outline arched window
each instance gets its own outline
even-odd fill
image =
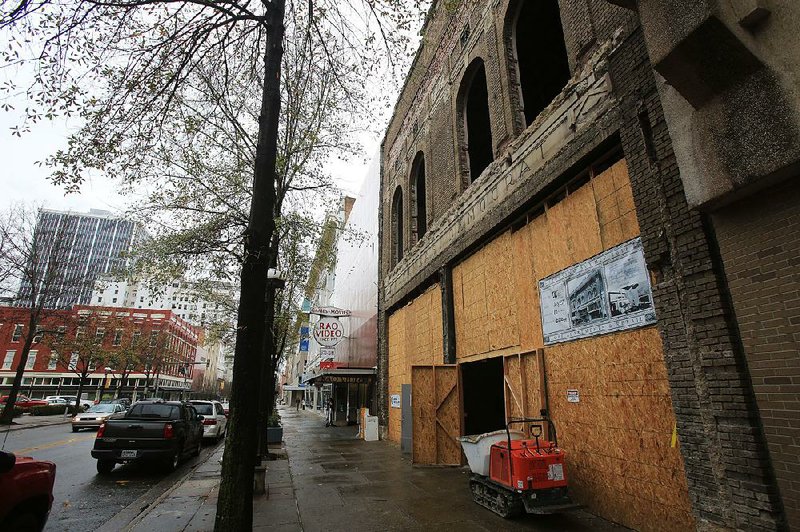
[[[411,181],[414,193],[414,211],[416,219],[416,232],[417,240],[421,239],[427,231],[427,220],[426,187],[425,161],[423,152],[418,152],[413,163]]]
[[[524,114],[526,126],[530,125],[561,91],[570,79],[570,73],[568,59],[557,0],[540,0],[534,1],[522,0],[511,6],[511,42],[516,58],[516,74],[520,87],[520,107]]]
[[[398,186],[394,194],[392,202],[392,215],[391,220],[392,226],[391,233],[392,243],[391,247],[392,255],[392,266],[396,265],[402,259],[404,250],[403,245],[403,205],[402,188]]]
[[[459,108],[462,115],[461,120],[465,145],[469,162],[470,182],[474,182],[493,160],[493,148],[488,99],[488,92],[484,65],[482,59],[475,59],[466,72],[459,93],[460,97]]]

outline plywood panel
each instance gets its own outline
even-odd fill
[[[461,435],[461,424],[460,401],[458,386],[458,368],[452,365],[440,366],[413,366],[411,370],[412,378],[413,444],[412,461],[417,464],[461,465],[461,446],[456,438]]]
[[[412,395],[412,405],[413,445],[412,458],[414,463],[427,464],[436,463],[436,430],[434,386],[434,374],[433,367],[415,367],[411,371]]]
[[[658,331],[651,327],[545,347],[551,412],[559,432],[559,443],[567,450],[571,481],[576,498],[601,515],[632,527],[647,530],[693,528],[680,449],[669,446],[675,421]],[[580,403],[568,403],[566,395],[568,389],[577,389],[580,395]],[[662,520],[654,524],[647,515],[660,515]]]
[[[441,300],[441,293],[438,285],[433,285],[418,297],[389,316],[388,331],[388,378],[389,395],[400,394],[402,384],[411,384],[411,364],[442,364],[443,358]],[[401,413],[400,409],[389,407],[388,436],[390,440],[400,442],[400,423]]]

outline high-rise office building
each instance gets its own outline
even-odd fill
[[[47,291],[54,296],[46,303],[50,308],[67,308],[77,304],[89,304],[95,282],[98,276],[126,268],[128,259],[127,255],[146,235],[144,229],[137,223],[120,218],[107,211],[91,209],[89,213],[76,213],[42,209],[39,214],[36,230],[39,250],[35,257],[36,268],[44,271],[56,253],[61,256],[55,269],[55,281],[48,281],[52,288]],[[17,305],[29,305],[34,291],[30,281],[22,281],[17,298]],[[36,275],[41,279],[45,275]]]

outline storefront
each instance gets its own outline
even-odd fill
[[[341,425],[357,423],[359,408],[369,408],[372,413],[376,412],[374,393],[375,378],[376,372],[375,368],[331,368],[322,370],[317,374],[312,376],[305,382],[309,387],[320,391],[318,403],[324,409],[328,397],[333,397],[335,415],[333,423]]]

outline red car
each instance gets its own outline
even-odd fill
[[[56,466],[53,462],[35,460],[29,457],[17,457],[13,454],[5,451],[0,451],[0,520],[0,530],[29,531],[38,531],[44,529],[53,501],[53,488],[56,472]]]
[[[46,406],[48,405],[47,401],[43,400],[39,400],[31,399],[23,395],[18,394],[16,398],[15,406],[22,408],[29,408],[37,406]],[[9,397],[8,395],[0,397],[0,404],[4,405]]]

